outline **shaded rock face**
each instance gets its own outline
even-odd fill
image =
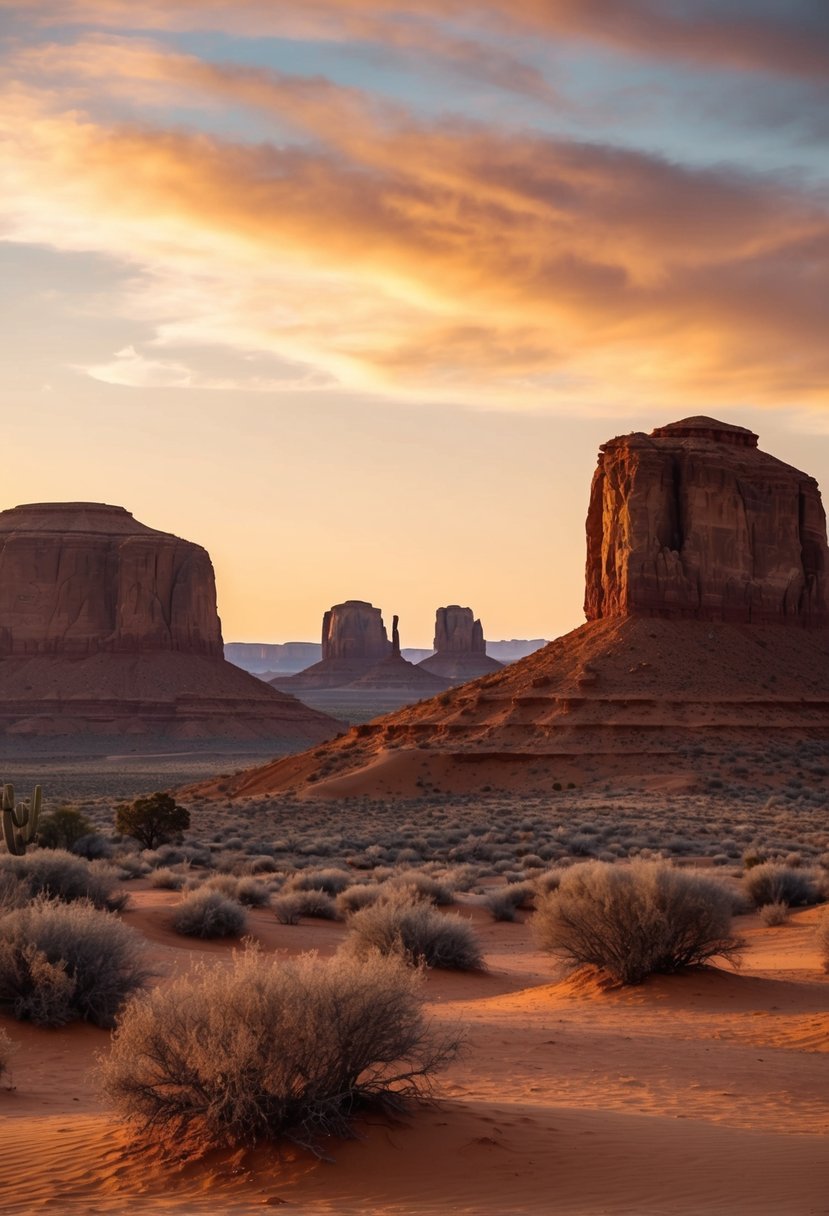
[[[363,664],[367,667],[387,657],[390,652],[390,646],[380,609],[364,601],[351,600],[334,606],[324,614],[322,628],[322,660],[339,659]]]
[[[0,656],[56,655],[85,656],[101,652],[140,653],[170,651],[216,657],[222,656],[221,626],[217,612],[214,572],[207,552],[198,545],[142,525],[124,508],[99,504],[73,503],[24,505],[0,513]]]
[[[602,445],[592,485],[588,514],[585,612],[588,620],[630,616],[690,618],[738,623],[785,623],[824,628],[829,621],[829,560],[825,516],[816,480],[758,449],[753,432],[708,418],[692,418],[645,433],[622,436]]]
[[[434,647],[437,655],[452,654],[485,654],[485,644],[481,622],[475,619],[471,608],[454,605],[437,608],[434,641]]]

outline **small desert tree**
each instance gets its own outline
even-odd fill
[[[193,1152],[284,1137],[313,1147],[319,1136],[348,1134],[350,1118],[363,1107],[400,1110],[408,1100],[429,1097],[433,1076],[457,1051],[457,1037],[430,1029],[424,1020],[417,990],[420,977],[396,960],[374,955],[361,961],[341,956],[322,961],[312,954],[277,962],[251,949],[235,956],[232,968],[199,966],[170,984],[138,997],[124,1009],[110,1053],[101,1065],[104,1089],[124,1115],[160,1141]]]
[[[565,870],[558,888],[539,901],[534,923],[542,946],[576,965],[593,964],[623,983],[636,984],[652,973],[670,973],[719,957],[734,958],[741,942],[731,932],[732,900],[727,888],[717,881],[673,868],[666,863],[638,860],[628,865],[591,862]]]
[[[94,829],[92,824],[78,808],[68,805],[64,805],[47,815],[40,817],[37,835],[37,842],[43,848],[71,850],[77,840],[92,833]]]
[[[190,824],[189,811],[184,807],[177,805],[174,798],[167,793],[157,792],[116,807],[115,827],[118,832],[132,837],[148,849],[153,849],[187,829]]]

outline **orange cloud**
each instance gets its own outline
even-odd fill
[[[355,390],[500,407],[634,409],[655,401],[713,408],[716,403],[815,404],[825,400],[829,353],[825,339],[829,293],[829,211],[824,200],[760,177],[681,167],[658,157],[452,120],[433,125],[351,88],[264,71],[218,66],[116,38],[21,55],[17,75],[28,83],[8,85],[0,119],[3,141],[0,211],[10,238],[111,255],[133,270],[118,307],[154,331],[153,347],[88,369],[123,383],[196,383],[177,351],[214,343],[240,351],[267,352]],[[254,145],[156,126],[109,124],[76,106],[79,98],[129,91],[151,90],[255,108],[278,123],[281,141]],[[63,109],[48,85],[58,63],[75,88],[76,109]]]

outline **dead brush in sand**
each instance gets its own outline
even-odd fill
[[[0,1008],[18,1019],[30,1021],[39,1026],[59,1027],[79,1018],[109,1028],[124,1001],[147,982],[151,973],[145,964],[144,946],[140,936],[113,914],[97,910],[90,903],[78,902],[67,904],[42,898],[0,916]]]
[[[156,1143],[196,1155],[216,1147],[251,1145],[261,1141],[286,1138],[319,1152],[322,1137],[349,1136],[352,1116],[368,1108],[396,1114],[411,1101],[430,1098],[434,1076],[458,1051],[458,1035],[434,1030],[424,1019],[418,993],[420,974],[375,953],[363,960],[339,956],[323,961],[312,955],[276,962],[252,948],[235,955],[231,969],[200,965],[171,984],[136,998],[122,1013],[109,1055],[99,1061],[103,1088],[120,1113]]]
[[[576,965],[595,965],[623,984],[637,984],[653,973],[672,973],[719,957],[734,960],[742,942],[731,933],[732,900],[722,883],[672,868],[669,864],[637,860],[629,864],[594,862],[577,865],[564,872],[558,889],[540,899],[533,923],[542,947]]]
[[[9,1076],[10,1072],[10,1063],[12,1057],[18,1049],[18,1045],[13,1043],[4,1029],[0,1029],[0,1082],[3,1082],[3,1078]]]
[[[405,888],[382,895],[377,902],[354,913],[348,920],[349,934],[344,947],[346,951],[361,958],[369,957],[374,952],[398,956],[410,965],[462,970],[479,970],[483,968],[483,958],[477,937],[471,925],[456,915],[443,915],[423,900],[412,902],[411,893]]]
[[[816,927],[816,935],[819,949],[820,949],[824,970],[829,972],[829,910],[825,910],[819,920]]]

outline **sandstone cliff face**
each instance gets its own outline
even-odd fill
[[[99,504],[72,503],[23,505],[0,513],[0,657],[45,654],[85,656],[100,652],[140,653],[170,651],[218,657],[222,655],[221,627],[217,612],[214,574],[208,553],[200,546],[142,525],[123,508]]]
[[[351,600],[334,606],[324,614],[322,628],[322,658],[363,662],[368,666],[387,657],[390,652],[390,645],[382,619],[381,610],[364,601]]]
[[[637,432],[603,444],[592,485],[588,514],[585,612],[588,620],[634,615],[757,623],[788,623],[823,628],[829,621],[829,555],[824,512],[816,480],[757,449],[757,436],[745,429],[701,417],[657,428],[650,436]]]

